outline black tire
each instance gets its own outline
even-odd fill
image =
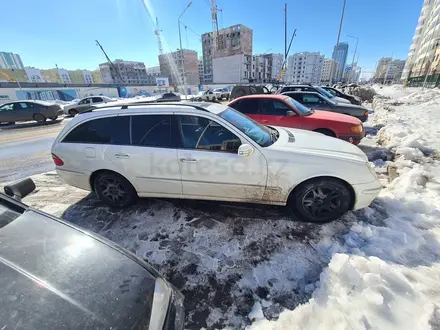
[[[33,115],[33,119],[39,123],[44,123],[47,119],[44,115],[40,113],[37,113]]]
[[[336,220],[342,215],[347,212],[352,204],[352,194],[345,184],[341,180],[330,178],[319,178],[309,180],[299,185],[290,195],[288,203],[288,207],[292,210],[293,214],[297,216],[303,221],[315,223],[324,223]]]
[[[53,121],[57,120],[58,116],[53,116],[55,117],[51,117],[49,118]]]
[[[101,201],[110,206],[120,208],[124,208],[129,206],[136,202],[138,198],[137,193],[131,183],[121,175],[111,172],[102,172],[95,177],[93,184],[94,190],[97,195]]]
[[[69,115],[73,117],[78,114],[78,111],[75,109],[70,109],[68,112]]]
[[[327,136],[336,137],[336,134],[332,131],[328,129],[317,129],[314,131],[322,134],[323,134]]]

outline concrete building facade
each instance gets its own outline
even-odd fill
[[[151,83],[151,77],[147,74],[145,65],[143,62],[129,61],[125,61],[121,59],[118,59],[113,62],[114,67],[107,63],[103,63],[98,66],[101,72],[103,83],[116,83],[139,84],[147,84]]]
[[[103,83],[102,74],[101,76],[101,71],[98,69],[91,71],[92,78],[94,83],[96,84],[101,83]]]
[[[321,82],[323,84],[330,84],[330,77],[333,71],[334,76],[337,76],[339,68],[339,64],[337,60],[328,58],[324,60],[322,69]]]
[[[147,74],[155,75],[160,76],[161,74],[160,70],[160,66],[154,66],[152,67],[147,67],[146,70]]]
[[[291,55],[288,59],[287,72],[287,76],[286,78],[288,83],[305,83],[320,84],[321,82],[322,71],[324,60],[324,55],[322,55],[318,52],[302,52]]]
[[[18,54],[11,53],[9,52],[0,52],[0,68],[5,69],[24,69],[24,66],[20,57]]]
[[[203,57],[199,57],[198,66],[199,78],[199,82],[200,84],[204,84],[204,72]]]
[[[406,80],[411,77],[415,77],[422,76],[429,73],[429,69],[436,51],[439,34],[440,12],[440,0],[424,0],[412,41],[408,54],[404,69],[403,70],[401,79]]]
[[[166,76],[170,78],[170,84],[179,86],[186,85],[194,86],[195,85],[199,85],[199,63],[197,53],[196,51],[187,49],[184,49],[173,52],[159,55],[160,72],[162,76]]]
[[[401,80],[406,61],[404,60],[394,59],[394,60],[390,57],[382,57],[379,61],[373,78],[375,82],[388,83],[397,82]]]
[[[219,30],[216,40],[214,40],[213,39],[213,32],[204,33],[202,36],[202,46],[204,70],[204,79],[205,83],[220,82],[220,77],[214,77],[214,59],[219,58],[230,57],[231,67],[236,67],[237,55],[247,55],[251,56],[252,54],[253,30],[241,24],[239,24]],[[223,66],[227,65],[227,60],[216,61]],[[216,41],[217,48],[213,49],[214,42]],[[251,65],[249,62],[244,65]],[[251,71],[250,66],[247,71]],[[219,72],[218,68],[216,71]]]
[[[333,83],[342,81],[343,74],[345,69],[349,46],[348,43],[344,42],[340,42],[339,44],[335,46],[333,51],[332,58],[338,62],[338,71],[333,75],[332,79],[331,79]]]

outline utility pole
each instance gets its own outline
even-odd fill
[[[187,6],[178,18],[178,31],[179,35],[180,53],[178,58],[179,76],[180,78],[180,68],[182,71],[183,81],[183,85],[185,97],[185,99],[187,99],[186,82],[186,77],[184,63],[184,59],[182,46],[181,35],[181,31],[180,27],[181,23],[180,24],[180,19],[186,11],[192,4],[192,2],[189,2]]]
[[[287,3],[285,3],[284,14],[284,48],[284,59],[286,63],[287,57]]]
[[[342,12],[341,16],[339,29],[337,38],[337,42],[335,47],[336,53],[339,45],[341,31],[343,23],[344,16],[346,3],[346,0],[344,0],[343,5]],[[333,78],[333,66],[331,66],[330,79],[330,84],[328,85],[332,86]]]

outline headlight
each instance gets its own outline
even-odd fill
[[[171,290],[167,284],[161,278],[157,278],[155,282],[155,286],[152,306],[150,320],[148,329],[153,330],[162,330],[166,317],[171,296]]]
[[[356,126],[352,126],[351,128],[351,132],[356,133],[362,133],[363,129],[363,126],[362,125],[358,125]]]
[[[368,116],[369,112],[367,111],[365,111],[364,114],[364,116]]]

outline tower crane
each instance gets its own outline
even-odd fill
[[[159,54],[162,55],[163,53],[162,36],[161,32],[163,31],[159,29],[159,24],[157,16],[156,18],[156,24],[154,32],[157,37],[158,41]]]

